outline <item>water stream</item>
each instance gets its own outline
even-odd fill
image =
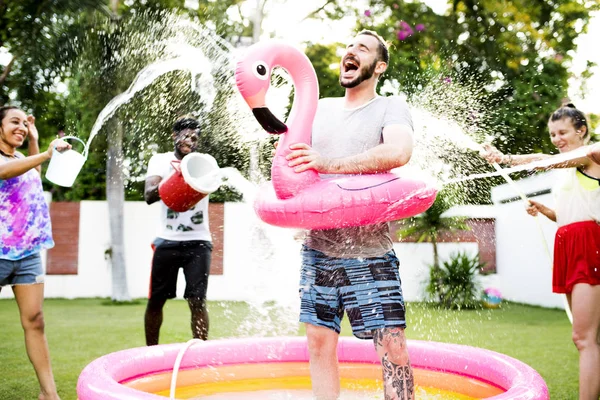
[[[127,103],[138,93],[154,82],[158,78],[170,72],[181,70],[189,71],[191,75],[191,90],[202,94],[208,110],[212,108],[213,103],[216,93],[213,76],[211,72],[212,68],[212,64],[204,55],[200,50],[189,46],[185,46],[177,50],[181,55],[173,58],[156,62],[146,67],[139,72],[128,89],[124,92],[114,97],[102,110],[99,114],[92,128],[85,147],[88,148],[93,140],[104,125],[106,121],[112,117],[119,107]]]
[[[503,169],[500,171],[478,174],[474,174],[467,176],[448,180],[443,183],[448,184],[463,182],[477,179],[481,179],[524,171],[528,170],[545,169],[552,166],[586,156],[586,148],[582,148],[584,147],[565,153],[558,154],[550,158],[535,161],[525,164]]]

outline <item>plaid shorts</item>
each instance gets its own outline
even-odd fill
[[[364,258],[331,258],[320,252],[303,246],[300,285],[300,295],[301,301],[300,322],[326,327],[339,333],[341,320],[345,310],[351,324],[354,335],[361,339],[372,339],[374,330],[395,327],[406,328],[405,307],[398,268],[400,263],[393,250],[380,257]]]

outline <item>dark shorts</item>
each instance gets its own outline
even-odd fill
[[[300,286],[301,307],[300,322],[326,327],[339,333],[341,320],[345,310],[351,324],[354,336],[363,339],[372,339],[374,330],[396,327],[406,328],[405,307],[398,268],[399,262],[393,250],[380,257],[358,259],[354,258],[331,258],[320,252],[303,246]]]
[[[210,268],[212,245],[210,241],[173,241],[157,238],[152,245],[154,251],[150,284],[149,298],[162,299],[176,298],[177,280],[179,269],[183,268],[186,284],[184,298],[206,298],[208,279]]]
[[[44,283],[44,274],[40,254],[36,253],[27,257],[17,260],[0,259],[0,291],[2,286],[11,285],[16,285]]]

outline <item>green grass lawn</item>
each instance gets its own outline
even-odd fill
[[[564,311],[506,303],[498,310],[460,311],[440,311],[421,304],[410,303],[408,309],[407,338],[464,344],[481,347],[503,353],[523,361],[537,370],[547,382],[552,400],[577,399],[578,354],[571,340],[571,327]],[[56,381],[63,400],[76,400],[76,383],[81,370],[94,359],[111,352],[144,345],[143,320],[145,300],[133,305],[109,305],[104,299],[79,299],[75,300],[47,299],[45,303],[46,329]],[[33,369],[27,358],[16,303],[12,300],[0,300],[0,400],[18,400],[37,399],[38,387]],[[295,321],[295,315],[279,314],[276,309],[262,314],[244,303],[228,302],[210,302],[210,338],[303,334],[303,330]],[[165,307],[165,317],[160,339],[161,343],[184,342],[190,339],[189,312],[186,301],[170,300]],[[342,335],[352,335],[349,326],[345,320]]]

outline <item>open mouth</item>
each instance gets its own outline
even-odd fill
[[[352,58],[346,58],[343,62],[342,67],[343,65],[343,75],[350,75],[348,76],[354,75],[354,73],[358,70],[359,66],[360,65],[358,61]]]

